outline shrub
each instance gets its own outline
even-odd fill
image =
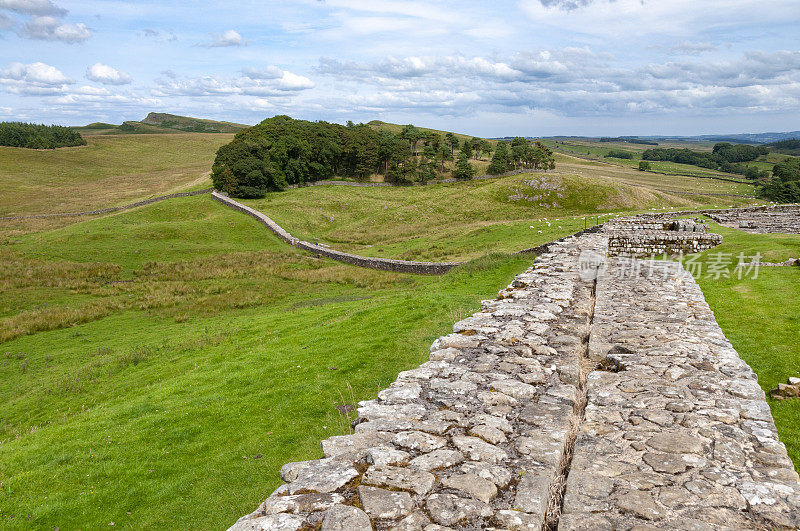
[[[639,162],[639,166],[638,167],[639,171],[650,171],[651,169],[651,163],[645,160],[643,160]]]

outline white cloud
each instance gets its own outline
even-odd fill
[[[172,42],[177,41],[178,39],[174,32],[167,30],[157,30],[150,28],[145,28],[141,33],[144,37],[161,41]]]
[[[283,77],[284,73],[281,69],[275,66],[268,66],[263,69],[258,69],[250,67],[243,68],[241,72],[245,76],[252,79],[277,79]]]
[[[12,19],[6,15],[4,13],[0,12],[0,31],[8,29],[12,27],[13,27],[14,23],[13,19]]]
[[[711,43],[707,42],[695,42],[697,43],[681,41],[670,47],[670,54],[699,55],[703,53],[717,50],[717,47]]]
[[[212,33],[213,41],[210,43],[203,45],[209,47],[224,47],[245,46],[246,42],[238,32],[234,30],[228,30],[220,34]]]
[[[700,60],[646,64],[634,68],[606,54],[597,54],[585,47],[522,53],[494,58],[454,56],[392,58],[363,63],[321,59],[317,72],[339,79],[340,91],[351,94],[344,97],[343,106],[374,113],[398,111],[411,113],[415,110],[442,115],[468,115],[479,110],[494,112],[544,111],[562,116],[619,116],[633,113],[716,112],[722,110],[755,111],[783,111],[800,108],[800,52],[783,51],[775,52],[752,51],[725,61],[712,62]]]
[[[86,74],[87,79],[100,83],[108,85],[119,85],[130,84],[132,80],[131,76],[126,72],[118,70],[110,66],[98,62],[88,68]]]
[[[74,83],[74,81],[52,66],[39,62],[27,64],[16,62],[10,64],[8,68],[0,71],[0,84],[9,92],[25,95],[50,95],[63,93],[67,85]]]
[[[575,36],[595,36],[609,38],[618,41],[622,35],[627,39],[648,36],[674,36],[686,39],[696,38],[705,32],[720,32],[729,33],[734,28],[750,29],[759,24],[782,23],[800,18],[800,4],[795,0],[771,0],[767,9],[758,0],[729,0],[725,2],[725,9],[719,9],[719,0],[679,0],[661,1],[623,0],[571,1],[553,0],[544,2],[553,6],[570,7],[574,8],[566,15],[563,10],[544,7],[542,0],[520,0],[520,8],[528,16],[534,27],[547,27],[567,32]],[[709,17],[708,13],[714,13],[714,17]]]
[[[54,5],[50,0],[0,0],[0,9],[11,11],[20,14],[32,16],[53,16],[62,17],[66,15],[67,11]]]
[[[37,16],[24,25],[23,34],[29,38],[43,40],[59,41],[69,43],[76,43],[84,41],[90,37],[91,33],[85,24],[81,23],[75,24],[63,24],[60,19],[50,16]]]
[[[224,95],[235,95],[285,97],[313,88],[314,84],[309,78],[271,66],[264,70],[244,69],[241,78],[223,78],[215,76],[205,76],[179,79],[175,78],[160,80],[155,90],[158,96],[175,95],[180,95],[202,97]]]

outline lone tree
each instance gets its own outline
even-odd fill
[[[651,170],[651,166],[650,162],[643,160],[639,162],[639,166],[638,167],[639,171],[649,171]]]

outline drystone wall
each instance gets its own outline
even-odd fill
[[[285,464],[280,471],[284,483],[252,513],[233,524],[232,531],[320,529],[324,531],[487,529],[796,529],[800,524],[800,484],[784,447],[778,440],[770,412],[752,371],[740,360],[716,324],[694,280],[676,264],[607,257],[608,235],[601,232],[569,239],[554,245],[492,301],[483,301],[481,311],[454,325],[452,333],[433,342],[429,361],[402,374],[374,400],[360,402],[353,434],[324,439],[322,459]],[[648,278],[644,264],[656,264],[663,275]]]
[[[421,274],[443,274],[462,262],[422,262],[366,257],[338,251],[312,243],[300,240],[292,235],[263,213],[242,204],[221,193],[213,191],[212,198],[234,209],[247,214],[253,217],[266,226],[283,241],[295,247],[329,258],[361,267],[381,270]]]
[[[722,236],[712,233],[665,231],[640,230],[638,231],[613,231],[609,233],[609,251],[610,255],[635,256],[651,256],[685,254],[700,252],[710,249],[720,244],[722,240]]]
[[[604,225],[604,230],[609,234],[608,253],[614,256],[650,256],[688,254],[707,250],[721,243],[723,236],[706,232],[706,225],[687,219],[667,219],[651,216],[638,216],[625,218],[617,218],[610,220]]]

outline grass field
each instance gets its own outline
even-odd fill
[[[660,142],[658,146],[641,145],[624,143],[606,143],[587,140],[561,139],[549,139],[544,142],[557,152],[568,155],[637,169],[644,150],[654,148],[672,148],[689,149],[697,151],[711,151],[715,143],[699,142]],[[650,161],[653,172],[699,177],[731,179],[746,183],[750,182],[741,175],[728,173],[686,164],[681,164],[665,161]],[[777,154],[770,154],[752,162],[743,163],[744,166],[753,166],[760,170],[771,171],[775,163],[786,156]],[[610,158],[606,157],[611,150],[628,152],[634,157],[631,159]],[[752,194],[752,184],[748,193]]]
[[[0,199],[0,216],[79,211],[118,205],[144,198],[184,189],[192,185],[206,185],[211,181],[207,177],[217,149],[232,139],[232,134],[167,134],[151,135],[92,136],[87,138],[88,146],[41,151],[18,148],[0,147],[0,181],[5,186]]]
[[[486,258],[442,277],[420,277],[365,270],[311,257],[281,243],[256,222],[203,196],[172,201],[23,238],[21,242],[3,249],[2,331],[16,330],[16,337],[2,344],[0,411],[0,526],[6,528],[99,528],[114,523],[130,527],[221,528],[257,505],[279,482],[277,472],[282,462],[319,457],[319,439],[346,431],[346,421],[333,406],[370,398],[400,371],[424,361],[431,340],[448,331],[452,322],[476,310],[481,299],[492,296],[530,262],[530,258]]]
[[[697,205],[690,201],[639,187],[629,186],[602,179],[558,173],[536,173],[486,180],[405,188],[375,188],[309,187],[271,195],[264,199],[244,202],[266,213],[295,236],[311,241],[316,238],[337,248],[370,256],[435,261],[472,259],[487,252],[511,252],[540,244],[584,228],[583,215],[595,216],[613,211],[629,211],[668,206],[684,208]]]
[[[740,253],[744,255],[747,263],[758,252],[763,262],[777,262],[800,256],[800,237],[795,235],[773,234],[758,235],[727,228],[711,222],[709,227],[712,231],[723,235],[723,244],[691,258],[700,268],[696,277],[723,331],[742,357],[758,375],[761,387],[767,392],[779,383],[785,383],[788,377],[797,375],[800,364],[800,267],[760,267],[756,277],[746,269],[742,271],[741,280],[735,269]],[[796,469],[800,472],[800,409],[795,401],[776,401],[768,398],[781,440],[787,447]],[[720,278],[709,268],[710,264],[728,260],[732,262]]]

